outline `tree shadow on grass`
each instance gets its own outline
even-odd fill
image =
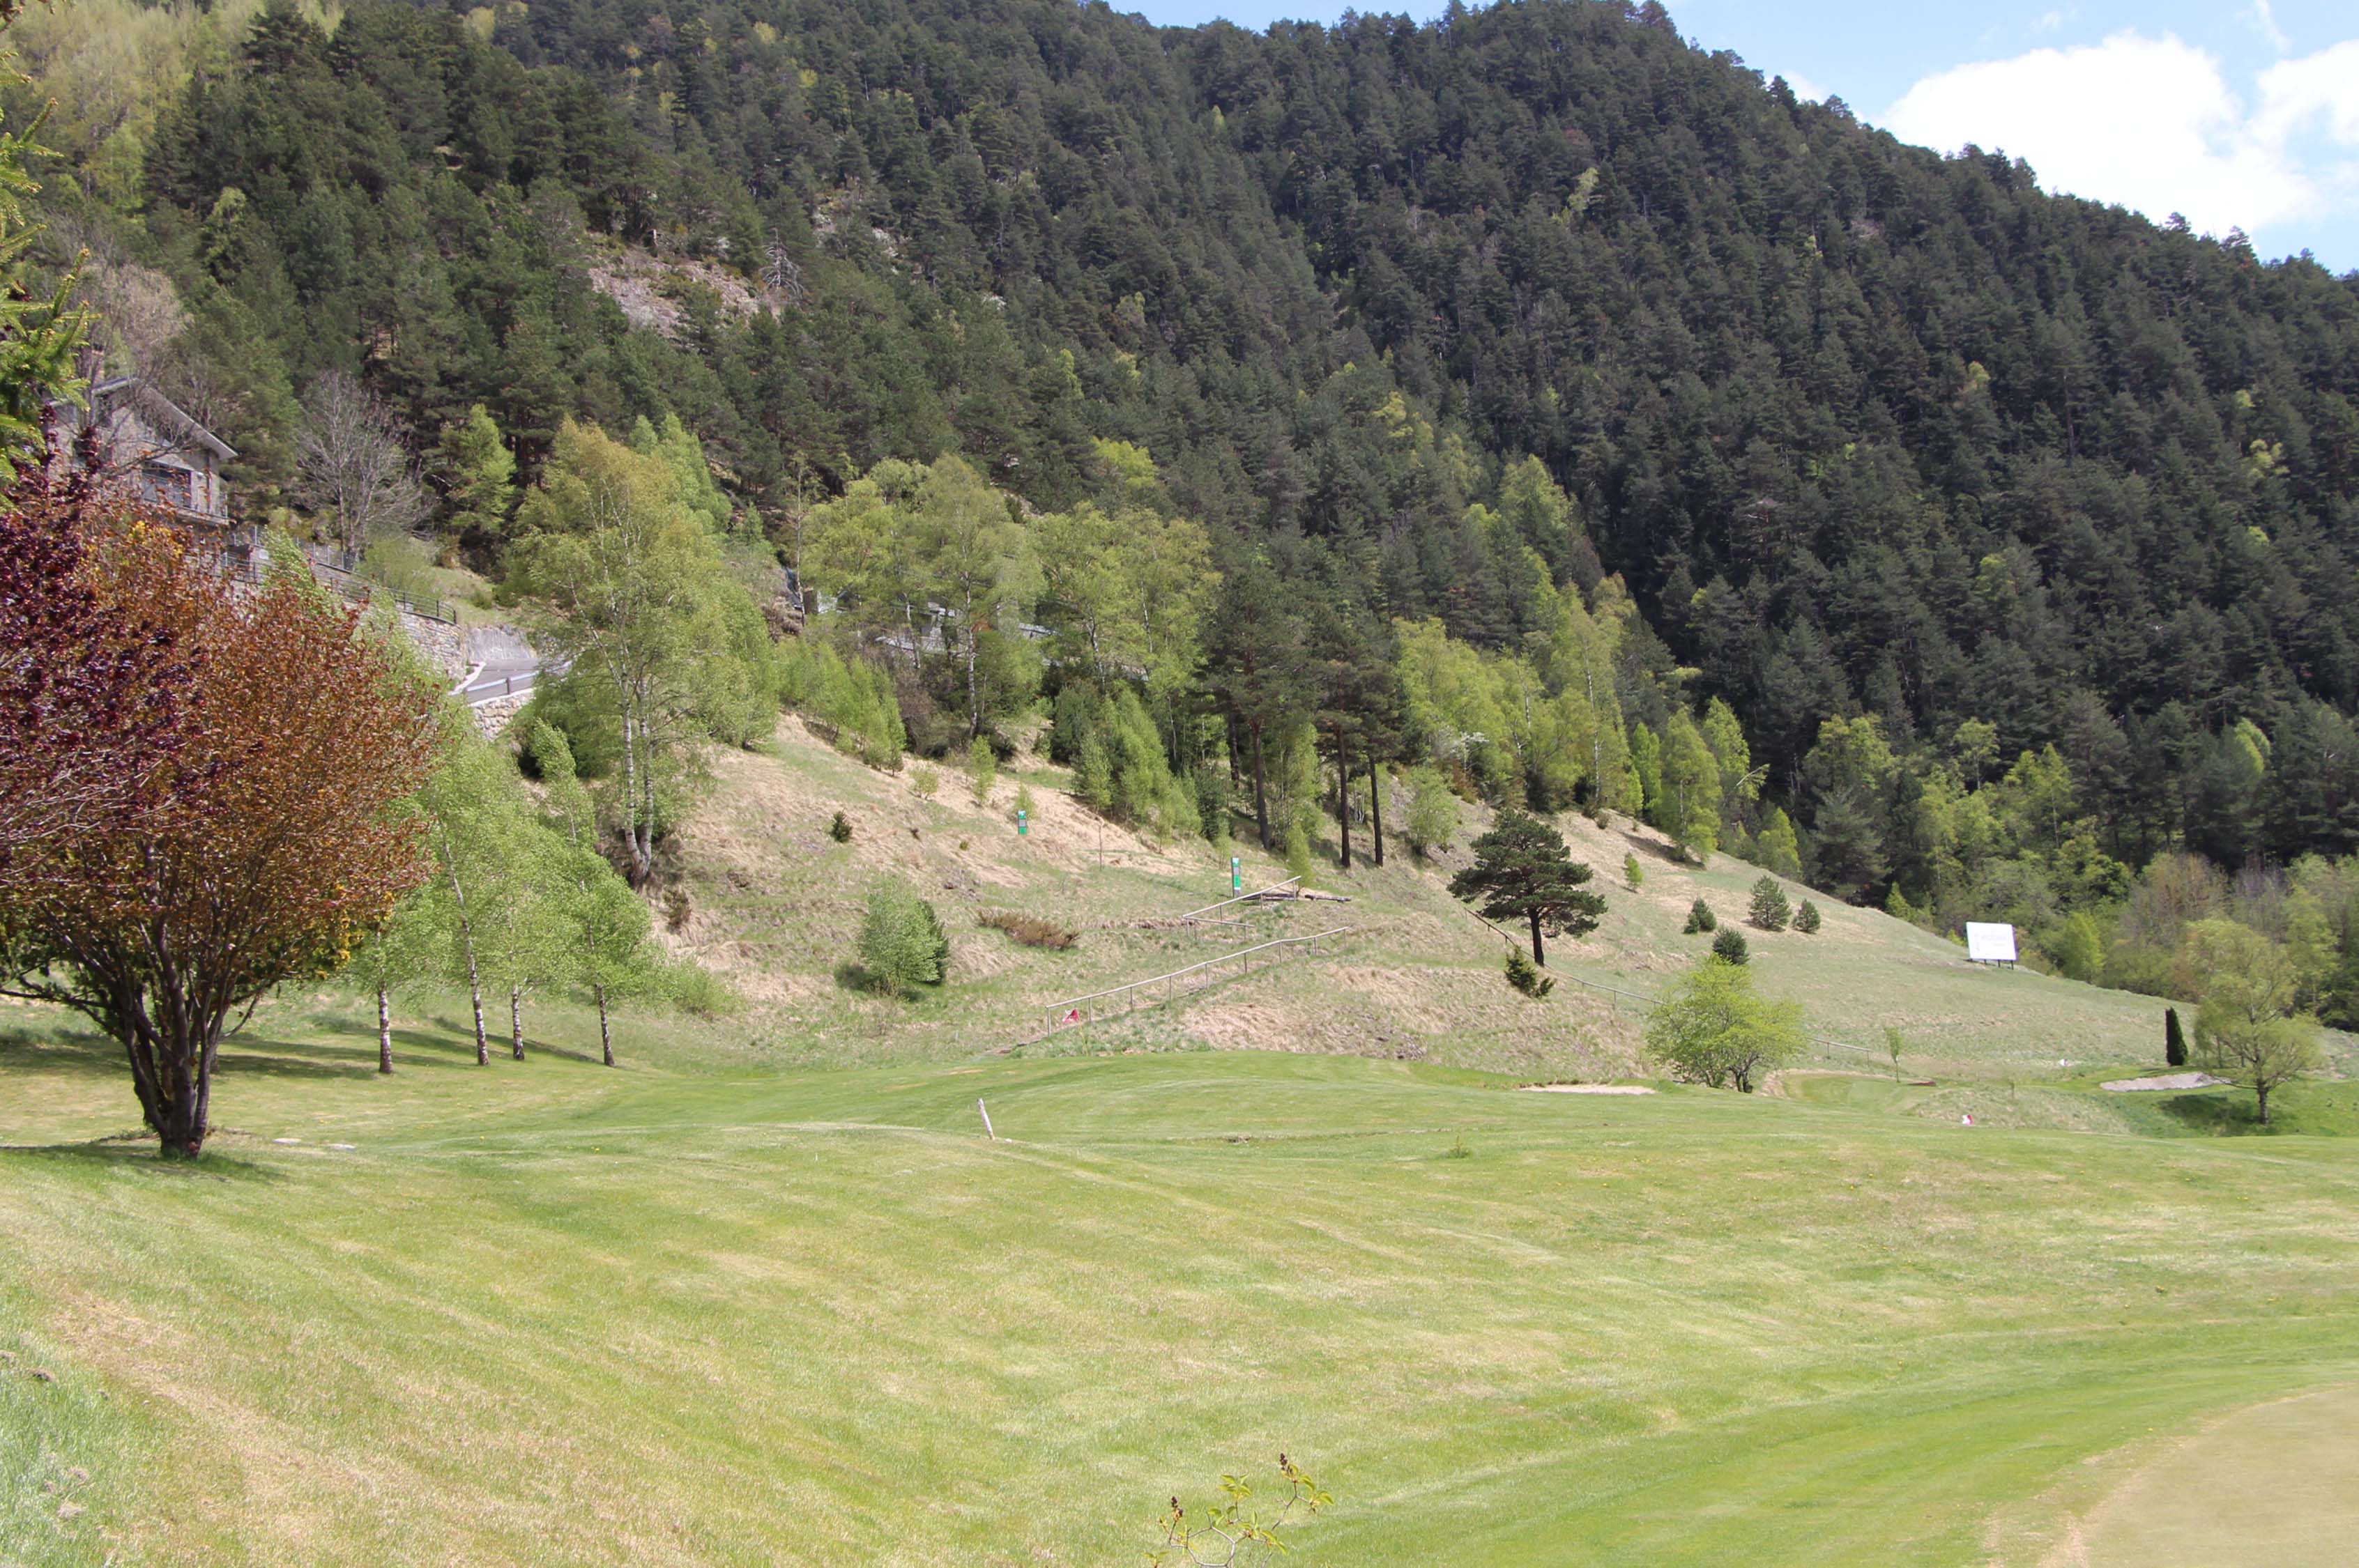
[[[123,1136],[77,1143],[48,1145],[0,1145],[0,1171],[46,1169],[66,1172],[127,1172],[140,1173],[150,1179],[232,1181],[269,1184],[284,1179],[280,1171],[210,1149],[197,1160],[165,1159],[151,1140],[142,1134],[136,1138]]]
[[[475,1068],[476,1065],[473,1030],[446,1019],[436,1019],[433,1027],[397,1027],[392,1031],[397,1072],[408,1065]],[[319,1021],[315,1026],[323,1033],[364,1039],[366,1044],[360,1053],[369,1073],[375,1074],[377,1060],[377,1033],[375,1022],[334,1019]],[[598,1054],[538,1040],[528,1033],[526,1037],[527,1060],[537,1054],[583,1065],[603,1065]],[[487,1030],[487,1040],[495,1060],[506,1059],[512,1045],[506,1032]]]
[[[2233,1094],[2218,1093],[2178,1095],[2161,1100],[2157,1108],[2190,1130],[2214,1135],[2271,1135],[2280,1130],[2277,1125],[2263,1125],[2258,1119],[2256,1102],[2249,1091]],[[2283,1101],[2278,1101],[2278,1109],[2282,1116]]]

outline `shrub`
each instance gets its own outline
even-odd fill
[[[1752,1092],[1762,1075],[1802,1055],[1806,1047],[1799,1011],[1794,1004],[1767,1001],[1754,994],[1749,970],[1714,957],[1699,964],[1648,1019],[1645,1032],[1648,1056],[1683,1081]],[[1722,936],[1743,938],[1732,926]]]
[[[853,836],[853,829],[844,813],[839,809],[832,816],[828,830],[829,836],[834,842],[842,844],[850,842]]]
[[[1202,826],[1195,782],[1172,773],[1157,725],[1136,692],[1125,687],[1110,698],[1097,697],[1093,707],[1077,708],[1065,700],[1074,688],[1060,696],[1058,741],[1074,739],[1075,792],[1095,807],[1117,819],[1145,827],[1162,838],[1199,834]],[[1086,726],[1075,734],[1069,713],[1086,714]]]
[[[1630,891],[1636,892],[1641,888],[1645,880],[1643,869],[1634,854],[1625,854],[1623,869],[1623,873],[1626,888]]]
[[[1791,916],[1791,907],[1782,886],[1774,876],[1765,875],[1756,881],[1752,889],[1748,914],[1752,922],[1764,930],[1777,932],[1786,928]]]
[[[973,799],[978,806],[986,805],[996,783],[997,761],[995,750],[987,738],[976,737],[969,749],[973,783]]]
[[[1016,798],[1016,808],[1029,820],[1037,820],[1037,804],[1028,784],[1019,784]]]
[[[1796,932],[1803,934],[1816,934],[1821,927],[1821,914],[1815,903],[1806,898],[1801,902],[1793,917],[1792,927]]]
[[[1285,841],[1286,863],[1289,873],[1307,884],[1313,869],[1309,836],[1301,820],[1298,817],[1288,825]]]
[[[1698,897],[1691,904],[1682,934],[1691,935],[1711,932],[1717,928],[1716,916],[1701,897]]]
[[[1745,966],[1749,960],[1748,945],[1742,932],[1734,926],[1720,928],[1712,946],[1712,953],[1714,958],[1732,966]]]
[[[858,957],[871,984],[888,994],[908,996],[922,987],[942,983],[950,951],[948,938],[932,907],[899,879],[886,879],[872,891],[858,942]]]
[[[1003,932],[1021,945],[1052,950],[1065,950],[1076,946],[1079,934],[1040,918],[1006,911],[986,911],[977,916],[979,924]]]
[[[879,768],[896,768],[908,741],[902,714],[889,674],[864,661],[847,662],[832,648],[809,637],[791,641],[780,651],[780,683],[785,702],[832,730],[836,746]]]
[[[1544,998],[1553,989],[1554,979],[1541,971],[1519,948],[1508,952],[1504,970],[1507,982],[1515,990],[1536,1000]]]
[[[1460,828],[1462,803],[1440,771],[1429,766],[1415,769],[1408,775],[1410,796],[1404,836],[1414,852],[1421,858],[1448,848]]]
[[[937,792],[940,786],[940,776],[932,767],[919,767],[913,772],[910,781],[911,790],[922,798],[931,798]]]
[[[2174,1008],[2166,1008],[2165,1023],[2165,1044],[2166,1065],[2176,1067],[2186,1066],[2188,1059],[2188,1045],[2179,1015]]]

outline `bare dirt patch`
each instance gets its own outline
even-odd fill
[[[2186,1090],[2225,1086],[2229,1081],[2201,1072],[2176,1074],[2107,1081],[2100,1087],[2108,1091],[2124,1092]]]
[[[1517,1086],[1522,1092],[1582,1095],[1623,1096],[1644,1096],[1656,1094],[1657,1090],[1649,1087],[1638,1086],[1588,1084],[1533,1084]]]

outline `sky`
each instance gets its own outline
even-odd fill
[[[1928,5],[1903,0],[1665,0],[1681,34],[1706,49],[1731,49],[1765,74],[1782,74],[1805,97],[1840,96],[1863,119],[1909,141],[1948,152],[1970,143],[2028,160],[2045,188],[2125,206],[2160,221],[2177,211],[2201,232],[2243,228],[2265,257],[2310,252],[2337,273],[2359,269],[2359,4],[2343,0],[1995,0],[1973,5]],[[1284,16],[1330,22],[1346,7],[1335,0],[1112,0],[1161,23],[1189,25],[1221,16],[1256,29]],[[1436,16],[1447,0],[1365,0],[1359,9]]]

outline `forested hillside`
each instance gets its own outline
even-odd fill
[[[195,13],[86,0],[18,27],[30,98],[55,93],[52,261],[82,245],[115,367],[156,376],[238,447],[241,503],[259,514],[296,496],[299,398],[326,371],[353,374],[398,416],[451,549],[498,573],[515,514],[470,501],[463,434],[479,405],[530,483],[571,417],[620,430],[676,416],[711,460],[740,543],[763,536],[799,567],[807,521],[926,514],[919,470],[948,452],[1016,499],[1038,563],[1123,512],[1200,526],[1223,583],[1183,647],[1092,663],[1101,685],[1136,676],[1175,773],[1304,728],[1330,764],[1415,762],[1498,798],[1625,808],[1903,912],[2009,911],[2036,930],[2122,899],[2136,869],[2182,845],[2228,868],[2359,849],[2359,279],[2039,191],[2020,163],[1911,148],[1680,39],[1659,7],[1532,0],[1441,19],[1182,32],[1061,0],[541,0],[460,10],[358,0],[328,25],[293,5]],[[985,731],[980,612],[932,697]],[[1075,635],[1071,580],[1006,602]],[[1272,664],[1322,674],[1317,691],[1272,687]]]

